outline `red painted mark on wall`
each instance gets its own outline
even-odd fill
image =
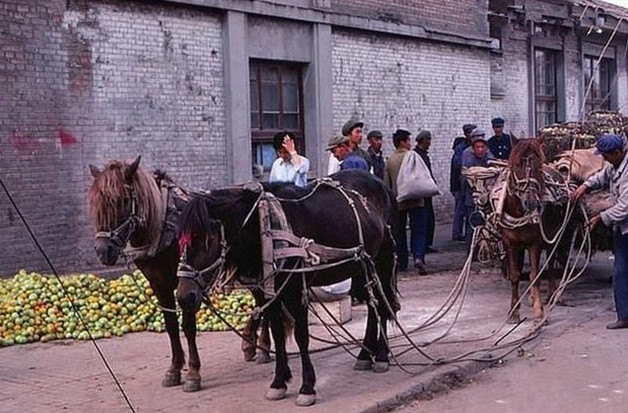
[[[78,143],[78,140],[69,132],[59,127],[53,137],[38,137],[27,135],[20,131],[15,131],[9,139],[12,146],[19,151],[31,151],[39,149],[44,149],[52,145],[56,146],[60,145],[61,147],[70,146]]]
[[[77,139],[71,134],[63,129],[58,129],[58,133],[61,145],[72,145],[77,143]]]

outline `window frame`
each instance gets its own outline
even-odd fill
[[[253,81],[257,90],[257,110],[253,111],[253,99],[254,95],[252,90],[250,90],[250,109],[249,113],[251,125],[252,160],[254,164],[259,162],[255,149],[256,144],[265,144],[272,143],[273,137],[276,133],[285,131],[290,132],[295,136],[295,146],[298,152],[305,155],[304,113],[303,80],[303,74],[304,68],[301,64],[292,62],[257,59],[249,59],[249,87],[253,89]],[[278,128],[266,128],[264,125],[264,107],[263,103],[264,99],[262,80],[262,69],[270,69],[276,72],[277,76],[278,122]],[[287,71],[292,71],[296,72],[298,97],[297,100],[297,128],[286,128],[284,124],[284,84],[283,80]],[[257,127],[253,127],[253,116],[257,116]],[[266,165],[263,170],[269,171],[270,167]]]
[[[534,55],[534,114],[536,130],[554,123],[558,122],[559,118],[559,81],[558,77],[559,61],[558,51],[541,47],[535,47],[533,51]],[[551,56],[551,68],[553,80],[553,84],[539,81],[542,74],[545,79],[548,65],[548,56]],[[553,104],[553,111],[539,110],[539,103],[549,104]],[[544,66],[543,70],[540,70],[539,53],[543,53]],[[553,94],[548,94],[544,92],[548,86],[553,87]]]
[[[595,67],[598,57],[590,55],[584,55],[583,60],[583,66],[584,88],[583,95],[585,95],[585,109],[587,113],[592,111],[601,110],[612,110],[613,90],[612,86],[614,75],[614,59],[604,57],[600,61],[599,66]],[[586,95],[591,79],[596,75],[600,83],[598,88],[592,87],[588,96]],[[602,79],[602,72],[604,68],[606,79]],[[605,81],[606,88],[602,89],[602,82]]]

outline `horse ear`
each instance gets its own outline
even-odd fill
[[[91,175],[95,178],[96,178],[100,175],[101,171],[95,166],[91,164],[89,164],[89,168]]]
[[[136,172],[139,165],[141,159],[141,155],[138,155],[138,156],[133,162],[127,169],[125,172],[125,179],[128,183],[132,182],[132,179]]]
[[[515,134],[511,132],[511,146],[513,147],[518,143],[519,139]]]

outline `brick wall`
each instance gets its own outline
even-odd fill
[[[101,166],[110,158],[132,158],[141,153],[145,167],[165,169],[177,182],[194,187],[210,187],[226,184],[222,59],[220,15],[202,9],[111,1],[69,1],[27,2],[11,0],[0,3],[0,54],[0,175],[44,248],[53,258],[53,262],[61,272],[96,266],[92,249],[93,226],[86,210],[85,195],[91,179],[86,165],[91,163]],[[0,275],[10,275],[20,268],[50,271],[35,248],[5,194],[0,192],[0,225],[3,248]]]
[[[391,0],[387,1],[375,0],[331,0],[332,11],[382,20],[422,26],[429,29],[458,34],[485,37],[488,32],[488,26],[486,14],[488,7],[488,0]]]
[[[428,129],[433,133],[431,156],[435,176],[444,194],[435,198],[437,220],[444,222],[450,221],[452,213],[452,198],[449,192],[449,170],[453,137],[462,135],[461,126],[466,123],[490,124],[490,109],[486,103],[490,98],[490,65],[488,52],[474,49],[429,42],[421,42],[399,38],[350,33],[346,31],[334,31],[332,52],[333,82],[334,130],[339,132],[344,122],[355,113],[365,121],[365,134],[371,129],[379,129],[385,134],[384,149],[386,156],[393,151],[391,134],[399,127],[407,128],[415,137],[420,129]]]

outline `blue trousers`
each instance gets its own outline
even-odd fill
[[[426,207],[417,207],[406,210],[399,211],[398,218],[398,232],[396,237],[397,251],[399,267],[403,269],[407,268],[408,262],[408,246],[406,226],[409,218],[410,224],[410,248],[413,258],[424,260],[427,246],[427,235],[428,213]]]
[[[452,239],[459,239],[463,237],[463,230],[465,225],[466,215],[466,208],[464,203],[465,199],[465,192],[462,190],[453,193],[454,197],[455,204],[454,209],[454,214],[452,228]]]
[[[614,298],[617,315],[619,320],[628,320],[628,234],[623,236],[617,227],[613,232],[613,252],[615,257],[613,271],[613,284]]]

